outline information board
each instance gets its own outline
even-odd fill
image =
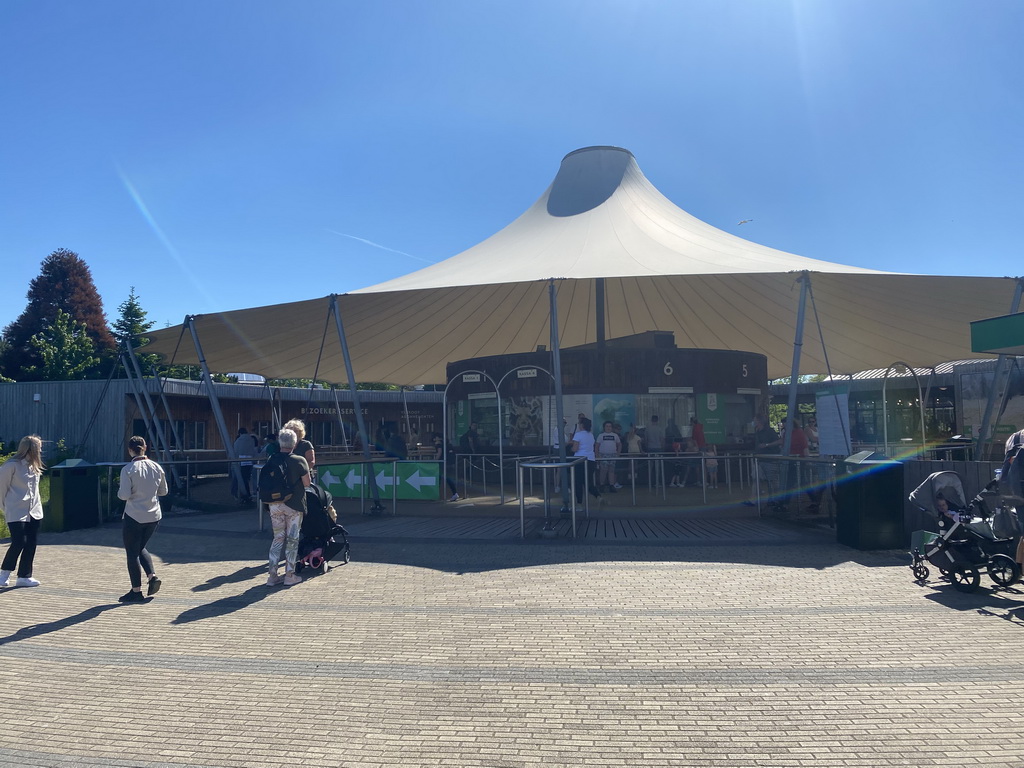
[[[847,456],[851,454],[848,395],[845,389],[838,392],[829,390],[816,392],[816,414],[819,437],[819,454],[823,456]]]

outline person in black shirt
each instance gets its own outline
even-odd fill
[[[476,454],[480,452],[480,438],[477,429],[477,423],[471,422],[467,431],[460,438],[460,448],[462,453],[471,454]]]
[[[758,454],[771,454],[773,455],[781,453],[781,439],[778,433],[768,425],[766,417],[760,415],[755,417],[754,448],[754,452]]]

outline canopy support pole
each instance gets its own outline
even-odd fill
[[[129,360],[151,416],[157,442],[154,448],[163,454],[165,461],[172,462],[173,460],[166,436],[160,426],[158,414],[144,381],[138,361],[130,341],[125,343],[125,356]],[[169,463],[170,470],[176,486],[181,484],[174,463]]]
[[[119,352],[119,361],[125,370],[125,374],[130,385],[135,403],[141,419],[144,423],[149,442],[155,450],[159,451],[157,433],[153,423],[153,416],[148,412],[141,395],[139,386],[132,372],[131,368],[124,352]]]
[[[1007,354],[998,354],[990,389],[976,443],[974,459],[979,461],[984,459],[984,451],[990,438],[989,433],[997,390],[1002,389],[1005,399],[1007,368]],[[1024,288],[1024,279],[1017,277],[1016,287],[1009,314],[1014,314],[1018,312]]]
[[[274,433],[275,439],[277,434],[283,427],[283,408],[280,388],[275,387],[270,393],[271,407]]]
[[[111,367],[110,373],[102,390],[93,411],[89,422],[86,428],[83,436],[75,449],[75,458],[82,458],[86,443],[91,433],[93,427],[96,421],[101,407],[104,401],[115,373],[116,373],[121,361],[119,357]]]
[[[595,278],[595,303],[596,337],[597,349],[602,351],[605,347],[606,337],[605,318],[605,278]]]
[[[346,430],[339,399],[335,386],[332,383],[331,390],[335,404],[335,408],[337,417],[341,431],[342,442],[342,446],[349,450],[350,447],[349,442],[347,437]]]
[[[802,351],[804,323],[806,311],[806,302],[810,279],[808,272],[804,271],[798,280],[801,286],[794,339],[790,386],[788,397],[786,421],[783,442],[783,456],[790,456],[793,428],[796,415],[796,405],[801,353]]]
[[[563,428],[564,418],[564,412],[558,318],[557,293],[554,277],[549,282],[550,328],[550,342],[554,383],[554,390],[557,428],[560,436],[558,447],[559,462],[564,465],[566,461],[566,439]],[[570,501],[570,488],[567,468],[563,466],[559,471],[561,476],[560,484],[562,489],[562,513],[568,513]],[[549,505],[545,505],[545,521],[543,530],[548,531],[553,530],[554,524]]]
[[[160,376],[159,372],[155,366],[151,366],[151,368],[154,379],[160,383],[159,392],[160,398],[166,415],[171,427],[170,432],[172,439],[171,445],[169,447],[173,450],[183,451],[184,447],[181,442],[175,428],[175,422],[164,390],[165,378]]]
[[[136,381],[143,397],[151,426],[152,438],[155,442],[153,446],[158,455],[163,455],[165,461],[168,465],[175,488],[181,487],[181,481],[169,447],[166,435],[160,427],[159,417],[144,381],[138,361],[129,339],[124,345],[125,350],[122,357],[125,369],[134,389]],[[128,362],[132,363],[129,369]]]
[[[338,294],[330,294],[330,311],[333,315],[340,343],[350,389],[359,436],[361,440],[364,458],[367,462],[371,461],[369,442],[369,437],[366,430],[348,345],[338,304]],[[385,510],[380,500],[379,490],[373,475],[371,463],[369,477],[371,478],[370,487],[372,502],[368,515],[380,515]]]
[[[195,315],[188,315],[184,321],[189,330],[200,365],[204,383],[207,387],[208,395],[229,463],[229,474],[233,475],[239,489],[246,487],[234,450],[234,442],[230,437],[219,401],[198,335],[194,321]]]
[[[411,441],[412,437],[411,424],[408,404],[406,392],[406,388],[403,384],[400,388],[401,395],[402,395],[404,415],[407,437]]]
[[[170,428],[169,430],[171,438],[168,447],[169,452],[174,450],[178,450],[180,455],[179,458],[183,456],[184,446],[179,438],[171,409],[164,390],[165,379],[159,375],[157,368],[154,364],[151,368],[154,379],[159,383],[159,393],[163,408]],[[182,483],[177,467],[177,464],[172,462],[170,466],[176,485],[179,489],[184,489],[188,483]]]

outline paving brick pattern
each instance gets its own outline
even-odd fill
[[[748,537],[671,547],[560,541],[355,540],[352,563],[291,588],[265,588],[260,566],[270,536],[169,521],[152,542],[165,587],[150,604],[122,606],[115,599],[128,588],[117,527],[44,537],[36,571],[44,586],[0,592],[0,687],[6,694],[0,725],[0,766],[156,768],[252,766],[722,766],[871,766],[1024,766],[1021,694],[1024,687],[1024,592],[1014,590],[963,595],[942,584],[915,585],[901,553],[858,553],[817,534],[764,542]]]

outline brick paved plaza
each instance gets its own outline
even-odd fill
[[[654,546],[548,541],[356,538],[352,563],[292,588],[264,588],[262,562],[269,539],[240,514],[167,521],[151,543],[165,587],[152,602],[136,607],[115,602],[128,586],[117,527],[43,537],[36,567],[43,587],[0,592],[0,674],[5,697],[0,737],[0,766],[218,767],[223,766],[730,766],[1024,766],[1021,696],[1024,691],[1024,592],[983,590],[967,596],[940,584],[917,586],[899,552],[861,553],[836,545],[830,535],[781,528],[770,544],[749,539]]]

